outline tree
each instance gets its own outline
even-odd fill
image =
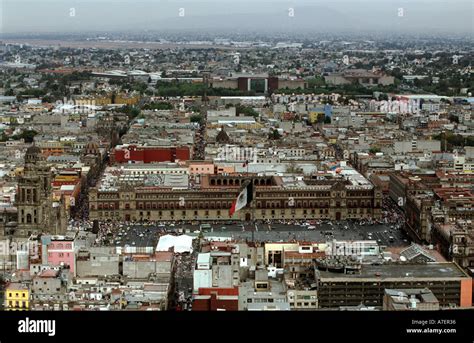
[[[145,93],[145,92],[147,88],[147,84],[146,83],[138,82],[140,83],[136,83],[132,86],[132,90],[135,91],[139,92],[141,94]]]
[[[270,140],[277,140],[281,138],[281,136],[277,129],[273,129],[273,130],[274,131],[270,132],[269,137]]]
[[[42,100],[43,103],[52,103],[54,102],[54,98],[52,96],[48,95],[47,95],[43,97]]]
[[[190,117],[190,122],[192,123],[196,123],[194,122],[201,124],[203,120],[203,117],[202,116],[198,114],[195,114]]]
[[[141,112],[140,109],[139,109],[135,107],[134,107],[130,110],[129,115],[129,116],[131,119],[135,118],[140,115]]]
[[[127,114],[129,120],[132,120],[139,116],[141,112],[139,108],[138,108],[134,106],[126,105],[124,106],[118,110],[119,112]]]
[[[257,118],[259,117],[259,113],[255,111],[252,107],[244,106],[237,104],[236,109],[236,115],[238,115],[242,114],[245,116],[251,116],[255,118]]]
[[[0,137],[0,142],[4,142],[8,140],[8,136],[4,133],[6,132],[2,132],[1,136]]]
[[[459,123],[459,119],[458,116],[452,115],[451,116],[450,114],[449,119],[451,122]]]
[[[380,94],[379,95],[378,100],[381,101],[388,101],[388,95],[386,93],[382,93]]]
[[[25,143],[32,143],[34,139],[34,138],[38,133],[37,131],[33,130],[23,130],[21,134],[12,136],[11,138],[15,140],[24,139]]]
[[[144,108],[146,110],[171,110],[173,109],[173,105],[171,103],[165,102],[156,102],[158,103],[153,102],[152,103],[145,105]]]
[[[31,89],[27,89],[18,93],[18,96],[23,97],[21,96],[34,97],[41,97],[45,95],[46,93],[46,91],[42,89],[35,89],[29,88]]]
[[[25,141],[27,143],[32,143],[34,139],[34,138],[38,133],[34,130],[26,130],[22,132],[22,137]]]
[[[369,151],[371,154],[375,154],[382,151],[381,150],[379,147],[375,146],[373,148],[372,146],[369,150]]]
[[[325,85],[325,81],[323,77],[319,76],[315,76],[315,77],[308,80],[308,88],[313,88],[320,87]]]
[[[457,147],[474,146],[474,138],[473,136],[469,136],[465,137],[461,135],[452,133],[453,132],[443,132],[443,133],[433,136],[433,139],[440,140],[442,144],[442,150],[445,151],[450,151],[454,148]],[[445,141],[447,144],[447,146],[445,146]]]

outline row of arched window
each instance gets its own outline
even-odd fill
[[[141,210],[168,209],[221,209],[230,208],[232,201],[188,201],[180,203],[179,201],[174,201],[170,202],[142,202],[138,203],[136,208]],[[330,201],[293,200],[289,199],[290,200],[279,200],[257,201],[255,206],[258,208],[322,208],[330,208]],[[347,200],[346,207],[351,208],[368,207],[372,207],[372,200]],[[98,210],[118,210],[119,206],[118,203],[100,203],[96,206]],[[341,202],[337,201],[334,207],[341,207]],[[130,209],[130,204],[125,204],[125,209]],[[95,210],[95,206],[92,204],[90,209]]]

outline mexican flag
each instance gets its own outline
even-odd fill
[[[233,202],[229,212],[230,217],[232,217],[234,213],[245,207],[250,204],[253,199],[253,184],[250,180],[246,180],[248,181],[245,181],[237,198]]]

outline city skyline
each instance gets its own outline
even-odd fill
[[[241,338],[279,340],[285,334],[380,342],[398,336],[404,341],[472,341],[474,301],[474,87],[473,0],[71,0],[0,0],[0,281],[1,341],[79,340],[83,342],[124,340],[128,333],[134,341],[158,339],[165,333],[185,337],[226,340],[238,333]]]

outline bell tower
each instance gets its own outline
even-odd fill
[[[32,234],[36,234],[49,231],[51,224],[51,211],[52,207],[51,194],[51,172],[40,150],[37,146],[33,145],[27,149],[25,156],[24,172],[18,179],[18,190],[15,201],[18,212],[18,226],[14,236],[28,237]]]

